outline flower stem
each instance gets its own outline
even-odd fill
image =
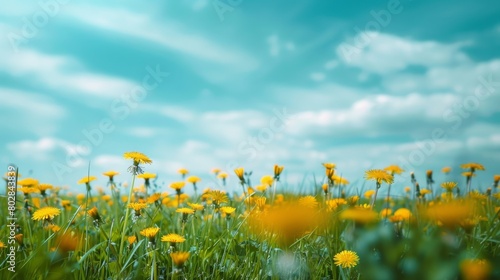
[[[130,208],[128,207],[126,207],[126,213],[124,222],[121,235],[121,239],[120,246],[118,254],[119,254],[119,264],[122,264],[121,259],[123,255],[123,248],[125,241],[125,237],[128,221],[130,212]],[[127,203],[130,203],[134,186],[135,182],[136,175],[134,174],[132,179],[132,183],[130,187],[129,194],[128,198]]]
[[[387,201],[386,208],[389,208],[390,206],[390,192],[392,184],[389,184],[388,186]]]
[[[373,209],[377,196],[379,188],[380,188],[380,185],[377,181],[375,193],[373,197],[373,199],[371,203],[370,207]]]

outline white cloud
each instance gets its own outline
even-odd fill
[[[321,72],[314,72],[310,74],[310,78],[315,81],[319,82],[324,80],[325,78],[325,74]]]
[[[227,143],[233,147],[251,135],[254,132],[259,129],[267,127],[269,125],[269,121],[266,115],[257,111],[245,110],[247,111],[238,111],[208,112],[202,113],[196,121],[200,131],[201,131],[208,137],[218,139],[223,142]]]
[[[162,106],[158,106],[156,112],[161,114],[162,115],[176,120],[182,122],[189,122],[194,120],[197,114],[193,111],[179,106],[161,105]]]
[[[13,89],[0,87],[0,109],[4,112],[6,117],[1,120],[0,125],[3,129],[12,131],[23,130],[24,133],[28,127],[30,131],[38,135],[49,135],[58,130],[60,121],[67,115],[67,110],[56,102],[57,101],[49,97],[36,93],[21,91]]]
[[[267,88],[268,92],[281,104],[291,110],[302,110],[342,108],[349,106],[354,102],[364,97],[368,94],[374,94],[373,90],[369,89],[362,89],[354,88],[334,83],[321,83],[313,87],[307,87],[283,85],[272,85]]]
[[[363,44],[359,43],[348,43],[350,40],[339,45],[336,50],[339,57],[345,64],[357,67],[367,71],[382,74],[400,71],[411,65],[418,65],[426,67],[447,66],[456,66],[471,61],[460,49],[466,43],[450,44],[445,44],[433,41],[419,41],[403,38],[393,35],[381,33],[368,32],[359,34],[351,40],[354,42],[364,42]]]
[[[472,149],[478,150],[476,149],[481,148],[487,147],[490,148],[496,148],[500,147],[500,134],[496,133],[498,134],[493,134],[487,137],[470,137],[467,141],[467,145]]]
[[[348,108],[316,110],[311,110],[299,112],[292,116],[293,121],[291,125],[287,127],[287,131],[295,135],[317,134],[350,135],[348,136],[361,135],[372,136],[397,133],[406,134],[409,132],[427,128],[430,124],[442,125],[443,121],[443,112],[458,101],[457,97],[451,94],[441,94],[429,96],[414,93],[406,96],[377,95],[373,97],[366,97],[355,102]]]
[[[55,152],[63,152],[66,154],[74,154],[79,151],[81,151],[81,148],[66,141],[56,138],[48,137],[44,137],[37,140],[23,140],[6,144],[7,148],[16,158],[21,159],[31,159],[41,161],[46,161],[52,159]]]
[[[24,114],[35,114],[38,116],[43,116],[54,119],[59,119],[65,116],[67,112],[62,106],[58,105],[55,101],[48,97],[43,95],[29,92],[21,91],[13,89],[0,87],[0,100],[3,100],[0,103],[0,107],[15,109]]]
[[[282,52],[284,50],[289,52],[293,52],[296,48],[296,47],[294,43],[289,41],[283,43],[277,35],[272,35],[267,38],[267,42],[269,49],[269,54],[274,57],[275,57],[279,56]]]
[[[159,134],[161,129],[157,127],[131,127],[126,130],[126,131],[129,135],[140,138],[150,138],[155,136]]]
[[[31,83],[38,87],[50,89],[61,94],[74,96],[79,98],[86,95],[95,98],[117,98],[125,93],[129,93],[137,83],[121,78],[102,74],[98,74],[86,71],[78,60],[67,56],[47,54],[35,50],[27,49],[22,49],[17,52],[10,50],[5,46],[0,48],[0,72],[5,72],[16,78],[21,78],[27,83]]]
[[[110,170],[127,170],[131,163],[123,159],[123,157],[115,155],[103,154],[96,157],[95,158],[92,162],[92,169],[97,170],[94,172],[104,172]],[[125,176],[127,175],[125,174],[121,174]]]
[[[339,61],[337,60],[330,60],[325,63],[324,68],[327,70],[331,70],[335,68],[339,65]]]
[[[258,65],[258,61],[249,54],[208,39],[204,36],[196,33],[192,30],[187,29],[176,22],[170,21],[153,21],[150,16],[118,9],[113,9],[100,7],[82,6],[73,6],[68,8],[66,14],[73,20],[77,20],[89,25],[105,30],[152,42],[171,50],[186,55],[186,60],[195,61],[200,64],[200,60],[231,68],[232,71],[240,71],[244,72],[254,70]]]
[[[430,69],[424,74],[393,74],[384,78],[383,85],[390,91],[396,93],[402,93],[416,90],[427,91],[441,91],[443,90],[455,92],[465,98],[470,95],[476,94],[477,89],[481,88],[481,95],[486,94],[486,90],[493,88],[496,93],[500,91],[498,84],[500,77],[497,73],[500,73],[500,59],[476,63],[464,64],[460,66],[450,67],[435,67]],[[489,102],[486,104],[481,104],[492,108],[492,106],[498,98],[498,94],[491,94],[488,98]],[[482,81],[488,81],[487,89]]]
[[[201,10],[208,6],[209,2],[209,0],[197,0],[193,1],[189,1],[187,2],[192,2],[192,9],[196,11]]]

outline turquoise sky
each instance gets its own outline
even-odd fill
[[[425,170],[433,169],[438,183],[446,178],[439,172],[445,165],[454,168],[450,178],[461,181],[459,165],[466,162],[480,162],[487,168],[473,180],[483,189],[491,185],[493,174],[500,174],[500,6],[499,1],[295,1],[203,0],[179,1],[62,1],[50,0],[21,4],[17,1],[3,0],[0,10],[0,128],[1,166],[16,163],[22,174],[78,191],[77,180],[86,175],[90,161],[90,173],[99,177],[95,185],[106,185],[102,172],[112,169],[121,172],[117,181],[131,180],[125,169],[131,164],[122,158],[123,151],[140,151],[151,157],[154,163],[144,169],[159,175],[157,183],[167,185],[181,177],[175,172],[183,166],[202,178],[201,187],[223,188],[209,173],[216,166],[231,174],[228,189],[239,189],[232,170],[240,165],[253,172],[253,181],[257,182],[262,175],[270,174],[275,163],[286,166],[284,175],[290,187],[323,178],[322,162],[336,162],[338,173],[350,180],[353,192],[364,189],[362,177],[365,170],[395,164],[416,173],[419,181],[425,185]],[[402,187],[410,184],[407,173],[397,184]]]

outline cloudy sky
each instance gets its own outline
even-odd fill
[[[323,180],[322,162],[336,162],[338,173],[350,180],[354,190],[365,188],[362,177],[366,169],[398,164],[408,171],[415,171],[420,182],[426,169],[434,169],[437,181],[442,181],[441,167],[451,166],[457,179],[460,163],[471,162],[483,163],[487,169],[474,180],[485,189],[500,170],[500,5],[495,0],[395,1],[266,1],[232,0],[110,1],[42,0],[28,5],[11,0],[4,0],[0,12],[0,164],[6,168],[11,163],[18,164],[21,173],[57,185],[78,188],[75,181],[86,175],[90,161],[90,173],[99,176],[98,186],[106,184],[102,172],[111,169],[119,171],[118,181],[130,180],[125,168],[131,164],[122,158],[123,151],[140,151],[151,157],[154,163],[145,170],[159,173],[159,183],[168,184],[179,179],[177,168],[184,167],[203,178],[202,187],[220,188],[209,172],[215,166],[234,174],[231,170],[240,165],[254,172],[253,181],[270,172],[275,162],[285,166],[285,177],[290,186],[303,184],[307,190],[312,180]],[[410,185],[404,178],[399,185]],[[234,179],[229,184],[238,187]]]

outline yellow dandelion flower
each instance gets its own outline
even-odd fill
[[[348,204],[353,206],[354,205],[359,201],[359,196],[355,195],[347,198],[347,202]]]
[[[339,205],[339,204],[335,199],[331,199],[326,201],[327,211],[331,212],[337,209]]]
[[[7,248],[7,247],[1,240],[0,243],[0,249]]]
[[[29,187],[33,187],[37,185],[38,185],[39,181],[33,178],[25,178],[20,180],[16,183],[19,184],[17,185]]]
[[[355,207],[357,208],[366,209],[372,209],[371,205],[366,203],[362,204],[359,205]]]
[[[218,175],[221,171],[221,169],[219,168],[212,168],[211,172],[215,174],[216,175]]]
[[[352,251],[346,250],[343,251],[339,253],[337,253],[334,257],[335,265],[339,266],[343,268],[350,268],[354,267],[358,264],[359,260],[357,253]]]
[[[237,167],[234,171],[237,176],[240,180],[241,182],[245,182],[244,175],[244,168],[240,167],[238,169]]]
[[[43,184],[39,184],[37,187],[39,190],[43,192],[49,189],[53,189],[53,185],[49,184],[41,183]]]
[[[476,174],[470,171],[465,171],[467,172],[463,172],[461,175],[467,178],[475,177],[476,175]]]
[[[488,196],[484,194],[479,192],[480,191],[475,190],[470,192],[469,192],[468,196],[473,199],[480,200],[487,200]]]
[[[264,185],[268,186],[268,187],[272,186],[273,182],[274,182],[274,178],[273,177],[269,175],[266,175],[261,178],[261,184]]]
[[[260,192],[265,192],[269,187],[266,185],[259,185],[255,187],[256,190]],[[249,192],[250,194],[250,191]]]
[[[71,205],[71,201],[69,200],[61,200],[61,206],[65,208],[65,210],[69,210],[67,211],[71,210],[72,206]]]
[[[252,202],[258,209],[263,210],[265,208],[266,202],[266,197],[251,197],[255,199],[252,200]]]
[[[442,170],[443,173],[446,174],[450,173],[452,169],[450,168],[452,167],[443,167]]]
[[[150,239],[152,239],[156,236],[160,229],[161,228],[155,227],[151,227],[141,230],[140,233],[141,235],[146,237]]]
[[[398,217],[402,220],[409,221],[412,215],[410,210],[406,208],[401,208],[397,210],[396,210],[393,216]]]
[[[425,216],[429,219],[433,221],[446,227],[454,227],[459,226],[462,221],[472,217],[474,208],[470,201],[453,201],[445,203],[438,204],[431,206],[425,210]]]
[[[150,173],[147,172],[140,174],[136,177],[141,178],[147,180],[153,179],[157,177],[157,175],[153,173]]]
[[[385,208],[380,211],[380,216],[385,218],[389,217],[392,213],[392,209],[388,208]]]
[[[325,194],[327,194],[329,190],[329,185],[327,184],[323,184],[322,186],[322,190],[323,190]]]
[[[256,192],[256,191],[253,187],[249,186],[247,189],[247,191],[249,196]]]
[[[295,202],[290,202],[288,205],[273,207],[265,211],[252,211],[248,217],[247,221],[249,224],[252,231],[259,236],[270,241],[274,241],[278,243],[278,245],[288,247],[306,234],[317,228],[326,226],[328,216],[323,213],[319,213],[314,209],[307,208],[299,205]]]
[[[182,236],[174,233],[170,233],[172,234],[169,234],[162,236],[161,241],[164,242],[177,243],[181,243],[185,241],[186,239]]]
[[[146,203],[129,203],[128,206],[128,208],[134,209],[136,212],[140,212],[140,210],[144,209],[148,206],[147,205]]]
[[[498,182],[500,182],[500,175],[493,175],[493,182],[495,185],[495,187],[498,187]]]
[[[387,171],[379,169],[373,169],[365,172],[365,178],[368,180],[372,180],[376,181],[379,185],[384,182],[388,184],[392,184],[393,182],[393,177],[391,174],[387,173]]]
[[[463,165],[459,166],[463,169],[470,169],[473,173],[476,170],[485,170],[484,166],[478,163],[474,163],[470,162],[472,163],[461,164]]]
[[[274,165],[274,178],[279,181],[279,178],[284,169],[284,166]]]
[[[451,192],[457,185],[457,183],[455,182],[443,182],[441,185],[441,187],[445,189],[446,191]]]
[[[355,207],[357,208],[350,208],[345,210],[340,214],[340,218],[343,220],[351,220],[359,224],[369,224],[378,221],[378,214],[369,208],[359,207]]]
[[[177,268],[182,268],[188,259],[190,255],[190,253],[188,252],[174,252],[170,254],[170,255],[174,264]]]
[[[228,174],[224,172],[221,172],[216,176],[220,179],[227,179],[229,175]]]
[[[97,179],[95,176],[86,176],[82,178],[78,181],[78,184],[87,184]]]
[[[385,170],[391,174],[393,175],[396,174],[400,174],[404,172],[404,170],[400,167],[397,165],[390,165],[384,168],[384,170]]]
[[[236,210],[236,208],[227,206],[224,207],[222,207],[221,206],[220,211],[223,213],[227,215],[232,215]]]
[[[431,190],[427,189],[423,188],[425,189],[421,189],[420,192],[420,194],[423,196],[427,194],[431,194],[432,192]]]
[[[24,236],[21,232],[20,234],[16,234],[14,237],[17,242],[22,246],[23,246],[24,242]]]
[[[24,186],[20,188],[18,188],[18,191],[23,192],[24,195],[27,195],[31,193],[38,193],[40,192],[38,188],[34,187],[28,187]]]
[[[369,199],[375,194],[375,190],[368,190],[364,193],[364,197],[368,199]]]
[[[336,164],[332,163],[322,163],[323,166],[327,169],[334,169],[336,168]]]
[[[325,173],[327,178],[331,181],[333,177],[335,174],[335,169],[327,169],[329,168],[325,169]]]
[[[189,170],[185,168],[181,168],[177,170],[178,173],[184,176],[188,174],[189,172]]]
[[[125,159],[132,159],[133,161],[133,165],[128,168],[128,171],[134,175],[142,174],[143,172],[142,168],[138,165],[143,164],[151,164],[152,160],[147,156],[142,153],[138,152],[125,152],[123,156],[124,156]]]
[[[58,237],[56,242],[58,250],[64,254],[71,251],[75,251],[78,247],[79,245],[80,237],[79,235],[74,233],[75,232],[66,232],[59,236]]]
[[[49,207],[45,207],[41,208],[34,212],[32,219],[36,221],[40,221],[41,220],[46,221],[50,221],[61,213],[60,209],[53,207],[47,206]]]
[[[349,183],[349,182],[346,178],[333,174],[330,178],[333,183],[334,181],[334,184],[343,185],[348,185]]]
[[[185,193],[181,193],[183,194],[180,194],[179,199],[180,197],[180,202],[183,202],[189,198],[189,195]]]
[[[202,204],[192,203],[188,203],[190,202],[186,203],[194,210],[196,211],[200,211],[204,210],[204,206]]]
[[[468,280],[484,280],[489,279],[490,275],[492,271],[492,266],[489,261],[485,260],[473,259],[468,259],[463,261],[462,261],[460,265],[460,269],[462,273],[463,279]]]
[[[111,179],[115,178],[113,177],[119,174],[118,172],[111,170],[109,171],[105,171],[107,172],[102,173],[103,175],[109,177]]]
[[[338,204],[339,205],[346,205],[347,203],[347,201],[343,198],[334,198],[330,200]]]
[[[201,181],[201,178],[197,176],[190,176],[185,180],[190,183],[195,184]]]
[[[162,195],[159,193],[155,193],[151,195],[147,198],[147,203],[154,203],[158,201],[160,200],[158,199],[160,199]]]
[[[127,240],[129,243],[129,245],[131,245],[136,242],[137,238],[135,235],[133,236],[129,236],[127,239]]]
[[[195,210],[190,208],[180,208],[176,209],[177,214],[178,213],[187,214],[194,214]]]
[[[473,217],[469,218],[468,218],[462,221],[461,220],[460,226],[468,233],[470,233],[474,227],[478,224],[480,220],[479,217]]]
[[[123,156],[124,156],[125,159],[131,159],[134,161],[134,165],[145,164],[151,164],[152,162],[152,161],[149,157],[142,153],[138,152],[125,152]]]
[[[226,193],[222,191],[218,190],[212,190],[214,191],[210,191],[209,194],[214,204],[215,204],[219,205],[223,203],[227,203],[229,200]]]
[[[173,190],[180,191],[183,187],[184,189],[185,183],[185,182],[175,182],[171,184],[170,183],[170,188],[175,189]]]
[[[93,221],[94,220],[100,221],[100,215],[99,215],[97,207],[94,206],[94,207],[87,211],[88,215],[92,217]]]
[[[44,228],[48,230],[49,230],[53,232],[57,232],[60,231],[61,228],[57,225],[51,224],[46,227]]]
[[[317,207],[319,203],[318,202],[314,196],[309,195],[309,196],[302,197],[298,200],[298,204],[301,206],[312,209]]]

